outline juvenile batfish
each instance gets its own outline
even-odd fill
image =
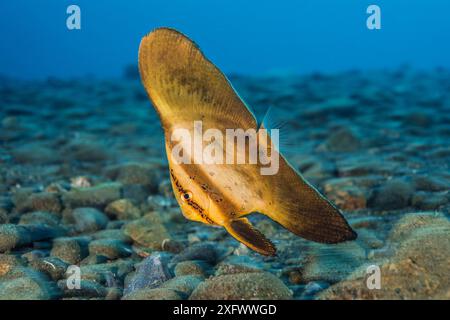
[[[336,243],[355,239],[357,236],[338,209],[313,187],[304,180],[272,146],[270,139],[260,139],[263,126],[258,124],[254,116],[219,69],[205,57],[196,44],[184,35],[172,29],[161,28],[153,31],[142,39],[139,50],[139,68],[142,81],[152,103],[159,115],[165,135],[165,143],[173,191],[183,214],[188,219],[223,227],[236,239],[262,255],[275,255],[277,249],[263,234],[253,227],[245,216],[255,212],[264,214],[298,236],[321,243]],[[194,136],[197,130],[192,124],[201,121],[203,133],[210,129],[219,130],[225,136],[226,129],[240,128],[244,130],[253,129],[259,134],[257,142],[260,146],[267,147],[268,154],[279,156],[278,173],[271,175],[262,175],[260,169],[265,165],[246,163],[200,163],[193,160],[195,153],[190,143],[185,142],[184,156],[193,161],[182,162],[174,158],[173,149],[179,147],[179,142],[173,140],[177,130],[182,129]],[[229,152],[221,141],[215,141],[224,153]],[[201,146],[205,147],[208,143],[200,139]]]

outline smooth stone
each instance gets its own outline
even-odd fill
[[[385,160],[381,162],[373,159],[373,158],[362,157],[360,158],[345,158],[345,160],[337,162],[337,169],[339,177],[357,177],[378,175],[383,176],[388,176],[392,175],[396,172],[399,165],[396,162],[392,161]]]
[[[134,291],[146,288],[155,288],[159,286],[164,282],[173,277],[168,267],[168,256],[162,253],[156,252],[146,258],[141,262],[137,265],[136,272],[133,277],[133,278],[129,280],[128,284],[125,288],[124,295],[128,295]]]
[[[89,251],[90,255],[101,255],[105,256],[109,259],[113,260],[131,255],[132,251],[129,245],[128,245],[122,241],[114,239],[101,239],[99,240],[95,240],[89,243]]]
[[[166,288],[174,290],[180,293],[181,293],[187,297],[191,294],[200,283],[204,280],[203,276],[186,275],[184,276],[177,276],[161,284],[160,288]]]
[[[147,187],[143,185],[131,184],[130,185],[124,184],[122,190],[122,195],[124,198],[131,199],[137,202],[138,203],[144,203],[148,196],[148,192],[149,192]]]
[[[119,300],[121,299],[123,295],[123,291],[122,288],[116,287],[112,287],[114,288],[107,288],[107,292],[105,298],[105,300]]]
[[[147,186],[150,190],[148,191],[156,191],[158,186],[159,178],[158,170],[161,169],[161,164],[157,163],[143,163],[131,162],[109,167],[105,171],[106,176],[115,181],[119,181],[125,185],[142,185]]]
[[[72,159],[76,159],[77,161],[90,162],[101,162],[107,160],[111,155],[102,143],[97,142],[91,140],[87,138],[74,138],[70,143],[66,145],[63,151],[63,154]]]
[[[411,199],[413,195],[414,191],[413,187],[408,183],[404,181],[396,179],[393,179],[388,181],[376,191],[374,195],[369,202],[369,206],[377,209],[386,210],[390,210],[401,209],[409,206]]]
[[[369,193],[367,190],[355,186],[335,187],[328,184],[325,187],[325,193],[328,198],[342,210],[350,210],[348,211],[363,209],[367,208],[367,204]]]
[[[362,146],[360,141],[353,131],[347,128],[341,128],[332,133],[329,137],[325,143],[326,149],[333,152],[350,152],[358,150]]]
[[[406,300],[429,299],[449,299],[448,290],[450,286],[450,254],[450,222],[446,217],[418,214],[411,214],[404,217],[395,225],[389,238],[397,240],[391,243],[397,245],[392,257],[383,259],[379,265],[381,277],[381,288],[376,290],[367,289],[366,282],[367,273],[365,267],[358,269],[344,281],[336,284],[319,294],[319,299],[396,299]]]
[[[185,249],[185,245],[181,242],[173,239],[166,239],[162,242],[161,249],[164,251],[177,254],[178,253],[179,253]]]
[[[0,280],[0,300],[48,300],[58,298],[60,293],[58,289],[50,279],[42,273],[29,268],[21,267],[16,267],[3,276]]]
[[[205,261],[212,264],[216,263],[219,257],[219,253],[217,251],[216,246],[212,243],[198,243],[188,247],[178,254],[174,256],[171,262],[176,263],[189,260],[200,260]]]
[[[108,287],[115,287],[119,284],[123,283],[123,281],[126,275],[133,270],[133,261],[128,259],[126,260],[122,259],[118,259],[111,262],[99,264],[81,265],[81,278],[83,279],[95,281],[99,283]]]
[[[289,289],[280,279],[269,273],[265,272],[259,273],[242,273],[227,275],[216,276],[208,279],[204,282],[200,283],[188,299],[192,300],[232,300],[279,299],[283,300],[292,298],[292,293]]]
[[[108,257],[101,255],[89,255],[80,262],[80,266],[83,265],[88,265],[103,264],[108,262]]]
[[[262,265],[251,259],[247,255],[241,256],[231,255],[216,265],[216,269],[215,274],[216,276],[221,275],[243,273],[262,272]]]
[[[4,275],[6,274],[12,269],[18,266],[23,266],[25,262],[24,259],[18,256],[9,254],[1,254],[0,252],[0,278]]]
[[[365,229],[361,229],[357,231],[358,235],[358,237],[357,241],[365,246],[366,248],[371,249],[378,249],[382,247],[383,247],[384,243],[382,240],[377,237],[375,232]]]
[[[79,264],[81,260],[85,258],[88,254],[88,248],[89,238],[83,237],[75,237],[73,238],[66,237],[62,238],[56,238],[53,242],[53,246],[51,251],[51,255],[60,259],[71,265]]]
[[[161,181],[158,186],[158,193],[167,198],[172,197],[173,195],[172,184],[170,180],[171,179],[165,179]]]
[[[107,214],[112,218],[120,220],[132,220],[137,219],[141,217],[141,213],[139,209],[133,205],[131,201],[127,199],[120,199],[110,203],[105,209],[106,214]]]
[[[150,210],[159,211],[167,211],[172,205],[174,203],[173,198],[169,198],[159,195],[151,195],[147,197],[147,205],[149,206]]]
[[[316,295],[318,293],[328,288],[329,286],[330,285],[326,282],[315,281],[307,283],[301,296],[302,299],[310,299]]]
[[[101,230],[105,228],[109,220],[105,214],[98,210],[94,208],[78,208],[73,210],[72,214],[75,224],[76,230],[81,233],[91,232],[95,232]]]
[[[42,211],[51,212],[55,214],[61,213],[62,207],[61,202],[59,197],[56,193],[46,192],[41,192],[39,193],[34,193],[30,195],[25,201],[20,203],[18,207],[16,203],[16,209],[18,212],[35,211]]]
[[[449,222],[448,218],[441,214],[434,212],[416,212],[404,215],[401,219],[398,220],[392,228],[388,237],[389,241],[394,244],[403,242],[415,232],[418,230],[425,229],[432,227],[446,226]]]
[[[112,202],[116,200],[121,198],[122,189],[122,185],[119,183],[113,182],[115,183],[105,183],[97,185],[92,187],[78,188],[74,188],[67,192],[62,195],[62,200],[66,207],[70,207],[74,208],[81,207],[90,207],[103,208]]]
[[[33,250],[26,252],[23,254],[22,253],[22,258],[23,258],[30,263],[38,259],[40,259],[48,255],[48,251],[36,250]]]
[[[383,220],[378,216],[369,216],[365,217],[363,216],[361,217],[351,218],[348,220],[351,227],[355,229],[367,228],[368,229],[376,229],[382,224]]]
[[[56,257],[45,257],[36,259],[31,262],[30,265],[33,269],[37,270],[46,274],[53,280],[56,281],[63,278],[69,265],[69,264],[60,259]]]
[[[32,224],[42,224],[47,225],[52,227],[56,227],[60,225],[60,220],[56,215],[49,212],[43,211],[36,211],[32,212],[21,215],[19,222],[19,224],[23,225]]]
[[[366,258],[365,250],[356,242],[346,242],[344,243],[336,244],[332,246],[328,246],[319,244],[313,244],[308,254],[308,258],[302,271],[303,282],[305,283],[313,281],[325,281],[331,283],[339,282],[347,277],[350,273],[364,262]]]
[[[175,265],[174,272],[175,276],[184,276],[188,275],[205,276],[205,271],[201,261],[182,261]]]
[[[183,299],[179,293],[171,289],[163,288],[153,288],[155,289],[143,288],[145,289],[140,289],[128,294],[123,297],[123,300],[181,300]]]
[[[118,240],[128,244],[132,242],[132,239],[124,233],[124,231],[120,229],[105,229],[90,235],[96,240],[105,239]]]
[[[0,208],[0,224],[5,224],[7,223],[9,219],[8,218],[8,214],[6,210],[2,208]]]
[[[60,160],[57,150],[48,147],[37,143],[27,143],[29,144],[24,144],[13,149],[11,153],[14,159],[17,163],[38,165],[41,164],[51,164],[56,163]]]
[[[71,289],[68,285],[69,280],[65,279],[57,282],[58,287],[62,290],[64,297],[81,297],[88,298],[99,297],[101,298],[106,296],[108,292],[106,288],[100,284],[94,281],[82,279],[80,281],[80,288],[75,288]]]
[[[163,241],[170,238],[169,234],[166,229],[162,223],[158,212],[150,212],[140,219],[131,222],[124,226],[123,230],[125,234],[132,238],[134,242],[144,247],[145,247],[157,250],[161,250]]]
[[[412,206],[420,210],[436,210],[450,202],[450,194],[447,192],[434,193],[430,193],[419,191],[412,196],[411,203]]]
[[[425,191],[437,192],[438,191],[446,191],[450,189],[450,181],[446,179],[439,177],[430,176],[426,175],[428,176],[414,176],[413,178],[413,182],[415,186],[416,190]]]
[[[0,252],[3,252],[14,249],[24,246],[29,245],[33,242],[52,238],[63,235],[64,231],[60,229],[53,228],[45,225],[24,225],[4,224],[0,226]]]
[[[331,178],[335,177],[336,173],[336,167],[334,163],[327,161],[323,161],[323,159],[314,157],[301,160],[299,164],[300,171],[306,179],[313,181],[320,181]]]

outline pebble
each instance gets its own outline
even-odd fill
[[[19,224],[23,225],[34,224],[42,224],[47,225],[51,227],[58,227],[60,224],[60,219],[55,215],[49,212],[43,211],[34,211],[36,212],[32,212],[21,215],[19,222]]]
[[[341,128],[334,131],[329,137],[325,143],[326,149],[333,152],[352,152],[357,150],[361,147],[361,143],[359,139],[351,129],[345,128]]]
[[[163,241],[170,238],[170,237],[166,229],[162,223],[158,212],[150,212],[143,217],[139,219],[133,221],[124,226],[124,233],[132,239],[136,243],[147,248],[149,248],[157,250],[161,250]]]
[[[243,273],[262,272],[262,265],[257,263],[246,255],[240,256],[233,255],[228,257],[223,261],[217,264],[216,267],[215,275],[221,275]]]
[[[149,289],[155,288],[159,286],[164,282],[168,280],[172,277],[171,273],[168,267],[168,255],[161,253],[155,253],[144,259],[137,267],[137,270],[133,278],[129,282],[124,291],[124,295],[127,295],[137,290],[147,288],[145,289],[151,288]]]
[[[215,264],[219,257],[217,250],[217,246],[212,243],[199,243],[191,246],[187,248],[178,254],[173,257],[172,262],[176,263],[189,260],[200,260],[205,261],[212,264]]]
[[[99,142],[91,141],[90,139],[82,137],[73,139],[70,143],[65,146],[63,153],[67,156],[73,159],[78,161],[93,162],[101,162],[106,160],[110,158],[111,154],[107,150],[103,144]]]
[[[4,224],[0,226],[0,252],[4,252],[10,250],[20,247],[32,244],[33,242],[52,238],[63,235],[64,231],[60,229],[53,228],[45,225],[24,225]]]
[[[55,281],[59,280],[63,278],[69,265],[69,264],[60,259],[56,257],[41,257],[43,258],[36,259],[30,262],[30,266],[35,269],[48,275],[51,279]]]
[[[315,281],[307,283],[301,296],[302,299],[309,299],[313,298],[316,294],[328,288],[329,284],[326,282]]]
[[[336,187],[329,184],[325,185],[325,193],[328,198],[342,210],[352,210],[365,209],[367,206],[367,202],[369,195],[368,191],[365,190],[356,186]]]
[[[186,297],[190,296],[195,289],[204,279],[202,276],[194,275],[187,275],[183,276],[177,276],[161,284],[160,288],[164,288],[171,289],[178,292],[183,294]]]
[[[450,221],[445,217],[428,214],[408,214],[399,220],[392,230],[391,238],[398,241],[390,243],[396,246],[392,256],[388,258],[384,258],[379,266],[382,277],[382,284],[379,290],[369,290],[366,286],[365,279],[366,275],[365,268],[356,271],[346,280],[332,286],[318,296],[322,299],[399,299],[403,300],[432,299],[448,299],[448,289],[450,285],[450,280],[447,276],[450,272],[450,258],[448,254],[450,250]]]
[[[16,163],[27,164],[32,164],[36,165],[43,164],[53,164],[59,162],[59,156],[58,151],[37,143],[27,143],[29,144],[24,144],[12,150],[12,155]]]
[[[24,259],[18,256],[9,254],[4,254],[0,253],[0,278],[14,268],[18,266],[23,266],[24,264]]]
[[[80,262],[80,265],[89,265],[102,264],[107,262],[108,261],[108,257],[101,255],[89,255]]]
[[[89,239],[84,237],[79,237],[73,238],[67,237],[54,239],[53,243],[53,247],[51,251],[51,255],[58,258],[67,263],[72,265],[79,264],[81,260],[85,258],[88,254],[88,247]]]
[[[105,287],[94,281],[84,279],[80,280],[80,288],[73,288],[72,286],[68,286],[68,281],[65,279],[57,282],[58,287],[60,288],[63,293],[64,297],[74,297],[97,298],[101,298],[105,297],[108,293],[107,289]]]
[[[412,206],[417,209],[426,211],[431,210],[437,210],[445,205],[450,202],[450,194],[446,192],[435,193],[431,193],[420,191],[412,195],[411,204]]]
[[[205,276],[204,262],[203,264],[202,261],[183,261],[176,264],[176,265],[174,269],[175,276],[195,275],[198,276]]]
[[[98,264],[94,264],[82,265],[80,269],[82,279],[90,280],[95,281],[105,286],[110,287],[114,287],[118,285],[123,283],[125,276],[133,270],[134,261],[129,259],[118,259],[111,262]]]
[[[308,259],[305,263],[302,273],[303,282],[305,283],[313,281],[325,281],[331,283],[339,282],[344,279],[355,269],[362,264],[366,257],[365,250],[356,242],[346,242],[331,246],[316,244],[312,245],[310,250],[308,253]]]
[[[410,204],[414,191],[413,187],[408,183],[402,180],[392,179],[387,182],[376,191],[373,196],[370,200],[369,205],[377,209],[385,210],[389,210],[402,209],[408,207]]]
[[[435,192],[440,191],[445,191],[450,190],[450,181],[440,177],[436,177],[430,176],[426,175],[428,176],[414,176],[413,180],[416,190],[427,191]]]
[[[95,240],[89,243],[89,251],[90,255],[101,255],[106,257],[111,260],[126,257],[131,255],[132,251],[129,245],[128,245],[122,241],[114,239],[101,239],[99,240]]]
[[[90,208],[86,207],[87,208],[78,208],[72,211],[72,216],[75,224],[76,230],[80,233],[94,232],[105,228],[109,220],[105,214],[98,210],[94,208]]]
[[[8,222],[8,214],[6,210],[2,208],[0,208],[0,224],[4,224]]]
[[[105,175],[111,179],[122,183],[126,185],[134,184],[147,186],[149,189],[149,191],[157,191],[158,184],[159,180],[159,176],[158,172],[162,165],[158,163],[143,163],[131,162],[109,167],[105,171]]]
[[[38,193],[34,193],[28,196],[27,199],[19,204],[18,202],[16,205],[16,209],[18,212],[35,211],[42,211],[51,212],[57,214],[62,210],[61,202],[59,197],[56,193],[46,192],[42,192]]]
[[[123,300],[182,300],[183,298],[179,293],[174,290],[165,288],[158,288],[150,289],[146,288],[144,289],[140,289],[128,294],[123,297]]]
[[[128,236],[126,235],[122,229],[107,229],[105,230],[98,231],[95,233],[91,234],[92,238],[97,240],[100,239],[105,239],[118,240],[128,244],[132,242],[132,239]]]
[[[269,273],[265,272],[259,273],[242,273],[227,275],[216,276],[208,279],[204,282],[200,283],[188,299],[192,300],[229,300],[280,299],[284,300],[292,298],[292,293],[289,289],[280,279]]]
[[[119,300],[122,298],[123,294],[123,292],[122,288],[118,287],[114,287],[112,288],[107,288],[107,292],[105,298],[105,300]]]
[[[74,188],[67,192],[62,195],[62,200],[65,206],[74,208],[81,207],[90,207],[103,208],[112,202],[121,198],[122,189],[122,185],[119,183],[113,182],[115,183],[105,183],[97,185],[92,187]]]
[[[120,199],[110,203],[105,209],[105,213],[106,213],[112,218],[120,220],[132,220],[137,219],[141,217],[141,213],[139,209],[133,205],[131,201],[127,199]]]
[[[161,247],[162,250],[165,251],[172,253],[179,253],[185,249],[185,245],[179,241],[172,239],[166,239],[164,240],[163,241]]]
[[[18,267],[12,270],[5,276],[0,279],[0,300],[46,300],[58,298],[60,294],[58,288],[42,273],[28,268]]]

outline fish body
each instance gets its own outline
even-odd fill
[[[274,255],[277,249],[263,234],[253,227],[245,216],[255,212],[264,214],[298,236],[314,241],[325,243],[335,243],[356,239],[356,233],[352,230],[339,210],[293,169],[274,145],[264,126],[258,124],[255,117],[219,69],[205,57],[196,44],[186,36],[175,30],[160,27],[143,38],[139,50],[139,68],[143,84],[160,118],[164,133],[171,181],[174,193],[183,214],[188,219],[225,228],[234,238],[263,255]],[[227,139],[220,140],[220,135],[225,138],[227,129],[238,129],[256,133],[251,140],[266,159],[277,159],[277,174],[261,175],[266,166],[260,162],[255,163],[234,161],[229,162],[215,162],[211,155],[220,155],[222,159],[236,160],[242,154],[246,160],[251,158],[250,149],[240,149],[234,144],[230,150]],[[204,139],[206,132],[215,132],[214,138]],[[203,151],[214,146],[213,154]],[[182,136],[194,137],[194,143]],[[201,128],[195,126],[196,121],[201,123]],[[187,161],[179,161],[180,154]]]

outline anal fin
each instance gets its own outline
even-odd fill
[[[274,256],[276,253],[276,248],[260,231],[253,227],[247,218],[239,218],[231,221],[225,225],[226,230],[236,239],[251,249],[263,255],[270,256]]]

